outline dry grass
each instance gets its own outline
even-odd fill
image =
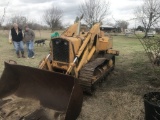
[[[3,63],[4,61],[13,60],[17,61],[19,65],[20,64],[30,66],[37,67],[41,59],[45,57],[49,52],[49,47],[50,35],[49,31],[44,31],[44,36],[42,37],[41,38],[47,38],[48,40],[46,41],[46,45],[42,46],[36,46],[35,44],[35,57],[37,58],[33,59],[28,59],[24,58],[26,59],[20,58],[18,59],[16,56],[15,51],[13,45],[14,44],[9,44],[8,41],[8,32],[6,31],[0,31],[1,35],[0,42],[0,53],[1,51],[0,60],[0,74],[1,76],[4,67]],[[35,34],[36,33],[36,39],[39,39],[40,38],[37,34],[38,34],[36,30]],[[25,45],[25,56],[27,56],[27,52],[26,47]]]
[[[133,38],[128,38],[124,36],[114,36],[114,49],[120,50],[120,56],[116,57],[116,67],[114,71],[108,77],[104,83],[98,88],[93,96],[84,95],[84,100],[82,110],[78,120],[144,120],[144,116],[143,95],[146,93],[152,91],[160,91],[160,81],[157,80],[153,71],[152,66],[149,61],[140,43],[137,39]],[[1,32],[0,45],[0,76],[4,68],[3,63],[5,61],[12,59],[16,61],[20,64],[35,67],[39,64],[39,61],[49,53],[49,45],[50,31],[43,31],[41,37],[42,38],[48,38],[47,45],[45,46],[35,46],[35,52],[36,54],[35,59],[16,58],[15,52],[13,48],[13,45],[8,43],[8,38],[7,33]],[[160,74],[160,68],[156,68],[156,72]],[[36,31],[37,40],[39,38],[38,31]]]
[[[114,49],[116,49],[120,51],[120,56],[117,57],[116,62],[116,67],[114,71],[110,74],[106,80],[102,85],[102,86],[97,89],[94,96],[90,97],[91,96],[85,96],[82,111],[80,116],[77,120],[144,120],[144,112],[143,99],[143,95],[151,91],[159,91],[160,87],[160,81],[156,80],[155,75],[153,72],[152,66],[149,61],[140,43],[137,39],[133,38],[129,38],[122,36],[115,36],[114,39]],[[156,68],[157,73],[160,73],[160,68]]]

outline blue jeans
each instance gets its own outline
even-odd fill
[[[17,42],[13,41],[14,46],[16,51],[16,55],[17,53],[18,55],[20,50],[22,54],[23,52],[24,54],[24,50],[23,41]]]
[[[28,52],[28,57],[30,58],[34,56],[34,50],[33,52],[34,46],[34,44],[33,40],[28,40],[30,41],[26,41],[26,44]]]

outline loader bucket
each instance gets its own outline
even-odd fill
[[[0,99],[1,99],[8,96],[14,95],[18,97],[38,101],[41,107],[32,113],[25,117],[25,120],[51,120],[49,119],[54,120],[59,119],[58,113],[65,113],[63,114],[64,116],[60,119],[69,120],[75,120],[78,116],[81,110],[83,98],[83,93],[80,86],[79,86],[78,82],[74,77],[54,72],[43,70],[36,68],[14,64],[12,64],[5,62],[5,68],[2,75],[0,79]],[[51,118],[50,118],[46,116],[50,113],[49,111],[45,112],[43,112],[47,109],[48,110],[52,110],[56,111],[56,114]]]

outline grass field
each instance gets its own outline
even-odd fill
[[[84,95],[84,100],[82,110],[78,120],[144,120],[144,116],[143,95],[152,91],[160,91],[160,80],[157,80],[157,78],[160,78],[160,75],[154,75],[160,73],[160,68],[156,67],[153,73],[153,67],[150,62],[144,51],[142,46],[138,40],[134,38],[130,38],[123,36],[114,36],[114,49],[118,50],[120,51],[120,55],[116,57],[116,65],[115,69],[107,78],[105,82],[100,85],[93,96]],[[7,32],[2,32],[1,30],[0,45],[0,77],[4,68],[4,61],[7,61],[11,59],[17,61],[18,64],[26,65],[28,66],[37,67],[41,59],[45,57],[49,52],[49,42],[50,32],[41,32],[41,38],[49,38],[45,46],[35,46],[35,59],[16,58],[15,51],[12,44],[8,44],[8,37]],[[35,39],[40,39],[40,35],[36,31],[37,38]],[[25,49],[26,51],[26,46]]]
[[[46,56],[49,52],[49,42],[50,34],[47,30],[47,33],[46,31],[42,38],[47,38],[48,40],[46,41],[46,45],[42,46],[36,46],[35,44],[35,50],[36,58],[34,59],[26,59],[20,58],[19,60],[16,56],[15,51],[13,45],[14,44],[9,44],[8,41],[8,33],[6,30],[5,32],[1,31],[0,46],[1,55],[0,56],[0,74],[2,73],[3,69],[4,65],[3,67],[3,62],[6,61],[10,60],[14,60],[18,62],[18,64],[26,65],[36,67],[38,66],[40,60]],[[36,39],[39,39],[40,37],[40,35],[38,31],[34,32],[36,33]],[[27,53],[26,46],[25,47],[25,55],[27,58]]]

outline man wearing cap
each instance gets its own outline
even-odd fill
[[[23,38],[23,34],[21,29],[19,28],[17,23],[15,23],[14,22],[13,27],[10,31],[9,38],[10,43],[12,41],[14,45],[14,47],[16,51],[17,57],[20,58],[20,51],[23,58],[25,58],[24,53]]]
[[[27,26],[25,26],[24,36],[24,40],[26,44],[28,52],[28,58],[34,58],[34,49],[33,51],[34,47],[34,44],[35,34],[32,29],[31,29]]]

